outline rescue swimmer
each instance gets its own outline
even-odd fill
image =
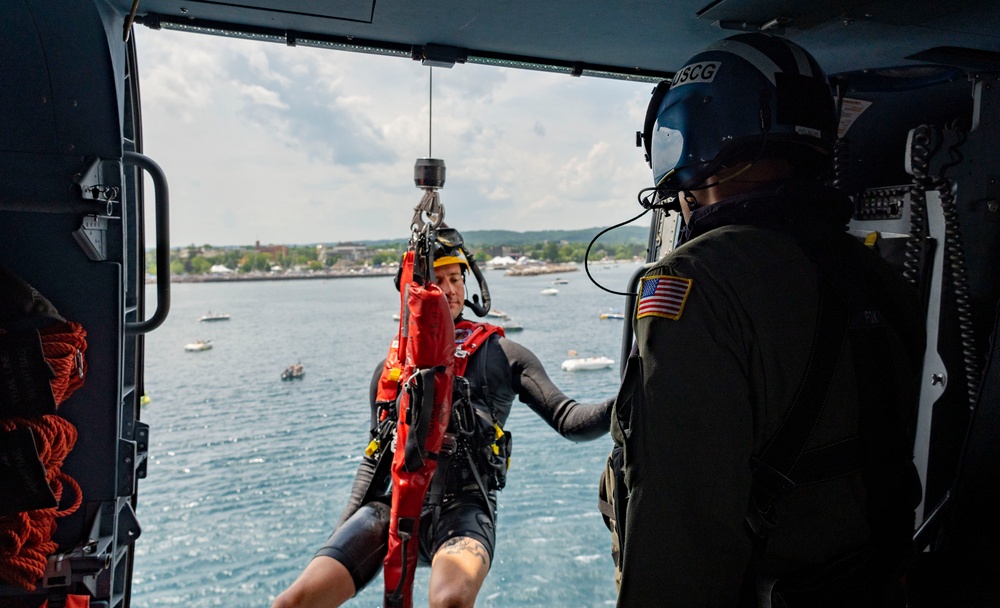
[[[474,308],[466,298],[466,273],[471,270],[480,277],[458,231],[442,226],[434,243],[433,268],[435,283],[445,295],[454,320],[456,361],[463,360],[464,370],[456,364],[451,420],[419,521],[419,552],[421,564],[430,564],[429,601],[430,607],[472,606],[492,564],[495,543],[497,493],[504,488],[511,450],[511,433],[504,428],[516,396],[563,436],[574,441],[593,440],[608,432],[613,399],[593,404],[582,404],[564,395],[552,382],[538,358],[525,347],[505,337],[501,327],[464,319],[462,312],[467,305]],[[387,462],[392,460],[393,402],[379,401],[380,384],[385,385],[388,366],[383,362],[378,365],[371,381],[372,441],[358,469],[350,498],[333,533],[295,582],[275,599],[272,608],[332,608],[350,599],[376,576],[386,555],[389,532],[391,490]]]
[[[637,353],[629,360],[611,425],[615,444],[602,497],[621,552],[618,607],[902,607],[906,599],[900,581],[912,552],[911,539],[920,487],[912,461],[913,426],[923,348],[923,321],[916,291],[896,270],[845,230],[853,209],[849,197],[821,182],[831,162],[837,126],[835,102],[825,74],[810,53],[784,38],[757,33],[732,36],[691,57],[672,82],[658,86],[649,105],[643,139],[654,176],[653,198],[646,205],[680,211],[685,222],[681,244],[647,270],[641,281],[634,323]]]

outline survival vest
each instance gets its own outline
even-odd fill
[[[452,454],[461,447],[469,447],[480,466],[480,470],[494,473],[485,482],[489,489],[502,489],[505,483],[506,471],[509,466],[511,434],[500,426],[471,393],[472,388],[466,377],[468,363],[474,353],[494,335],[505,336],[503,328],[495,325],[461,320],[455,326],[454,384],[452,418],[442,446],[442,453],[438,454],[439,460]],[[390,459],[383,457],[391,452],[401,386],[402,364],[397,358],[398,336],[393,339],[378,382],[376,401],[378,419],[371,431],[372,438],[364,454],[378,461],[374,479],[384,479]],[[385,485],[376,483],[368,492],[363,503],[369,501],[388,489]],[[463,437],[468,440],[461,445]]]
[[[455,324],[455,352],[454,371],[456,377],[464,376],[470,358],[494,333],[504,337],[504,329],[498,326],[486,323],[476,323],[463,319]],[[376,398],[376,402],[380,404],[395,402],[400,392],[403,363],[398,357],[399,341],[398,334],[392,341],[379,381]],[[389,414],[380,414],[380,419],[384,416]]]

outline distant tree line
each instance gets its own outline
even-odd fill
[[[345,255],[331,252],[331,246],[322,250],[315,245],[213,247],[208,244],[198,246],[194,244],[172,250],[170,260],[171,274],[207,274],[213,266],[222,266],[239,273],[266,272],[275,267],[313,271],[337,267],[381,266],[398,262],[407,247],[407,242],[403,240],[388,241],[371,241],[360,244],[356,251],[357,259],[350,259]],[[538,231],[531,233],[519,233],[507,231],[471,231],[466,236],[466,246],[475,253],[476,261],[482,264],[496,256],[526,257],[550,263],[582,263],[589,243],[598,230],[587,231]],[[590,261],[607,259],[626,260],[645,256],[646,248],[645,240],[637,237],[640,232],[633,230],[619,234],[614,241],[604,236],[591,247]],[[155,252],[148,251],[146,257],[147,272],[156,273]],[[526,243],[521,237],[526,234],[563,238],[549,238]],[[511,242],[494,240],[507,236]],[[320,259],[321,250],[325,255]]]

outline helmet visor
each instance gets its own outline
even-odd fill
[[[460,248],[464,243],[464,239],[457,229],[448,227],[440,227],[436,233],[436,237],[439,243],[444,246],[450,248]]]
[[[684,137],[682,132],[666,126],[658,118],[656,127],[653,133],[651,147],[651,161],[655,186],[662,186],[664,179],[673,174],[681,158],[684,145]]]

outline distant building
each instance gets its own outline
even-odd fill
[[[328,254],[339,256],[341,260],[359,261],[368,258],[370,253],[369,249],[366,245],[347,242],[336,244],[330,248]]]
[[[275,260],[287,256],[288,249],[287,246],[281,245],[275,245],[261,246],[260,241],[259,240],[255,242],[255,251],[262,253],[270,253]]]
[[[209,271],[212,274],[225,274],[234,272],[235,271],[221,264],[212,265]]]

